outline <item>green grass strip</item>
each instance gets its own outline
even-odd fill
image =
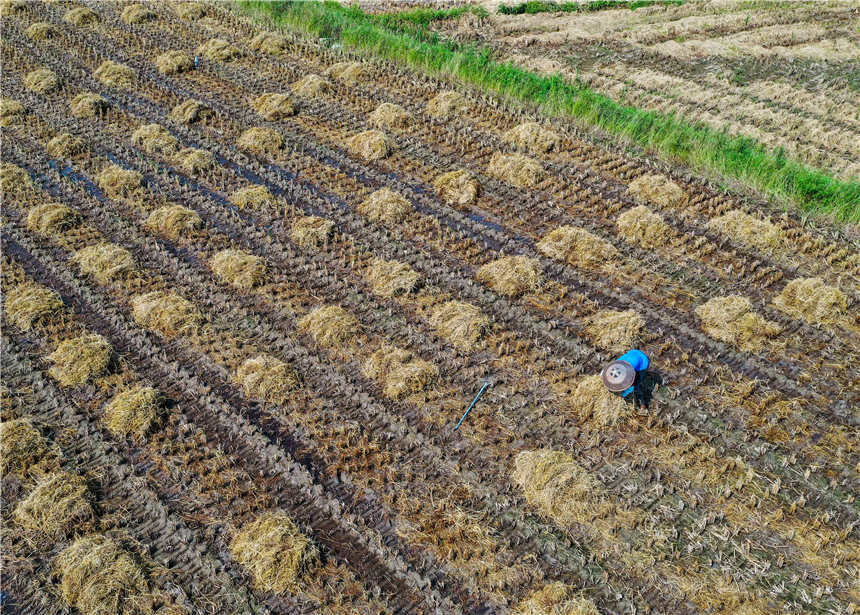
[[[783,152],[769,150],[752,138],[730,135],[702,124],[690,123],[675,115],[627,106],[596,92],[578,81],[569,81],[559,75],[542,75],[494,59],[488,49],[435,40],[380,23],[379,19],[354,7],[346,8],[335,2],[241,0],[239,4],[242,8],[313,36],[340,42],[345,47],[370,53],[383,59],[400,62],[429,73],[452,76],[488,91],[537,106],[546,114],[573,117],[670,159],[752,186],[779,202],[790,202],[807,211],[855,223],[860,221],[860,181],[845,181],[786,157]]]
[[[498,7],[498,12],[502,14],[514,15],[519,14],[534,14],[546,12],[590,12],[618,8],[627,8],[633,10],[643,7],[658,5],[681,6],[685,0],[594,0],[590,2],[568,2],[560,3],[552,1],[536,0],[531,0],[510,6],[503,4]]]

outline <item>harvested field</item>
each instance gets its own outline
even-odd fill
[[[513,69],[499,72],[481,46],[495,34],[522,56],[590,50],[581,72],[607,72],[601,53],[637,70],[675,71],[687,82],[746,95],[782,54],[850,54],[825,42],[851,36],[841,0],[791,11],[718,2],[503,16],[453,2],[427,5],[373,3],[372,13],[333,4],[83,2],[22,4],[2,16],[2,225],[0,441],[3,500],[0,539],[4,612],[74,613],[465,614],[847,614],[856,600],[860,518],[856,501],[860,448],[857,435],[860,259],[854,230],[829,217],[813,217],[694,166],[570,119],[561,82],[532,82],[548,108],[523,104]],[[842,60],[814,60],[824,77],[815,88],[806,61],[795,60],[783,85],[760,90],[786,117],[794,108],[837,133],[858,122],[850,113],[852,84],[832,81]],[[747,70],[749,82],[734,87],[704,59],[653,67],[644,48],[708,37],[721,39],[711,64]],[[609,391],[601,375],[606,364],[635,347],[651,358],[627,399]],[[35,92],[28,75],[45,70],[57,78],[58,88]],[[62,21],[78,7],[98,14],[87,26]],[[755,51],[756,62],[727,55],[731,44]],[[675,145],[684,137],[654,124],[653,129]],[[488,87],[501,74],[512,80],[509,89]],[[803,25],[815,17],[823,26],[804,34]]]

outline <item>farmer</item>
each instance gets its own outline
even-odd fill
[[[626,399],[633,399],[634,404],[642,403],[649,399],[651,391],[644,390],[651,380],[644,377],[651,363],[647,355],[638,349],[631,349],[605,367],[601,374],[603,382],[609,391]]]

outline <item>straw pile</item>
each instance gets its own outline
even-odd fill
[[[67,206],[57,203],[47,203],[32,208],[28,213],[26,225],[28,229],[34,232],[45,235],[49,235],[61,232],[78,224],[80,220],[77,214]]]
[[[504,154],[498,151],[491,159],[488,168],[489,174],[509,183],[518,188],[526,188],[533,187],[540,183],[545,177],[545,172],[541,164],[537,161],[521,154]]]
[[[628,187],[628,193],[643,200],[654,203],[662,207],[681,207],[687,202],[687,195],[681,187],[663,175],[652,174],[642,176],[631,182]]]
[[[16,326],[20,329],[26,331],[30,330],[35,322],[60,310],[64,304],[59,295],[53,290],[32,282],[26,282],[16,285],[7,292],[5,298],[5,312],[6,322]]]
[[[29,175],[25,170],[18,166],[10,163],[4,163],[0,165],[0,189],[4,193],[3,196],[7,198],[10,193],[17,193],[31,189],[33,185]]]
[[[15,507],[14,514],[15,523],[23,528],[57,538],[68,534],[83,524],[94,519],[95,515],[92,503],[92,495],[84,478],[78,475],[65,472],[53,472],[42,478],[30,494]]]
[[[331,85],[327,80],[320,76],[315,74],[309,74],[290,85],[294,94],[300,96],[308,98],[317,97],[330,91]]]
[[[707,227],[744,244],[766,251],[773,251],[783,247],[785,239],[780,228],[767,220],[762,220],[755,216],[750,215],[740,210],[733,210],[721,216],[714,218],[707,223]]]
[[[83,384],[92,378],[100,375],[106,371],[111,360],[112,348],[106,339],[99,335],[93,334],[86,334],[81,336],[66,340],[60,343],[55,351],[46,358],[54,364],[48,371],[51,376],[64,386],[75,386]]]
[[[141,4],[132,4],[125,7],[121,14],[121,20],[127,24],[139,24],[157,19],[157,14],[150,10],[145,6]]]
[[[27,112],[26,108],[19,102],[13,99],[4,97],[5,98],[0,99],[0,126],[8,126],[20,121]]]
[[[773,303],[777,308],[789,315],[811,323],[820,324],[835,324],[845,318],[847,310],[848,301],[846,295],[836,287],[826,285],[822,278],[798,278],[788,283],[780,294],[774,298]]]
[[[213,155],[209,151],[193,148],[184,148],[175,154],[172,158],[175,165],[187,174],[191,175],[195,175],[211,168],[215,165],[215,160]]]
[[[342,62],[331,66],[323,73],[328,77],[340,80],[350,84],[359,84],[367,80],[369,76],[363,65],[357,62]]]
[[[168,75],[176,74],[188,71],[194,69],[194,62],[192,57],[185,52],[177,50],[172,50],[161,54],[155,58],[155,64],[158,71],[163,74]]]
[[[558,148],[560,140],[559,136],[554,132],[544,128],[537,122],[527,122],[514,127],[503,134],[502,139],[514,147],[534,153],[545,153]]]
[[[480,186],[477,180],[472,174],[463,169],[444,173],[434,180],[433,185],[441,199],[449,205],[463,207],[473,204],[476,202]]]
[[[189,124],[200,121],[213,116],[213,111],[198,101],[190,99],[175,106],[171,111],[170,118],[176,122]]]
[[[458,301],[448,301],[434,309],[429,320],[431,326],[444,338],[457,348],[464,351],[470,351],[480,338],[484,332],[488,329],[490,322],[488,318],[482,314],[479,308],[470,304]]]
[[[634,310],[621,311],[607,310],[601,310],[587,320],[585,331],[593,340],[597,346],[613,352],[623,352],[636,346],[645,323],[644,319]]]
[[[400,294],[412,292],[416,288],[420,275],[406,264],[395,261],[388,261],[376,258],[372,262],[366,276],[374,293],[387,298]]]
[[[212,61],[230,61],[242,55],[239,49],[222,39],[213,38],[197,47],[196,51],[197,55],[201,56],[206,59]]]
[[[268,32],[261,32],[249,41],[248,45],[254,51],[271,55],[281,55],[285,50],[287,43],[284,37]]]
[[[86,150],[85,142],[80,138],[68,133],[63,133],[51,139],[46,146],[46,151],[52,156],[58,158],[71,158],[80,154]]]
[[[395,224],[401,222],[412,210],[412,204],[401,195],[387,188],[381,188],[371,194],[357,206],[357,212],[373,221],[388,224]]]
[[[79,266],[82,273],[93,276],[99,283],[104,284],[122,274],[128,273],[134,270],[134,261],[130,252],[122,247],[108,243],[100,243],[77,250],[72,256],[70,260]]]
[[[130,169],[126,170],[116,165],[107,165],[96,177],[96,182],[103,191],[109,196],[116,199],[125,198],[133,196],[141,186],[142,178],[142,174],[136,171]]]
[[[261,117],[267,120],[274,121],[295,115],[299,111],[290,96],[286,94],[276,93],[265,93],[253,100],[252,107]]]
[[[252,358],[248,359],[237,369],[234,379],[242,388],[246,397],[252,399],[279,404],[284,404],[289,399],[290,393],[300,385],[297,375],[284,361],[267,354],[262,354]]]
[[[412,118],[402,106],[390,103],[381,103],[368,117],[368,123],[377,128],[384,130],[403,130],[409,127],[412,122]]]
[[[105,535],[91,535],[77,539],[56,558],[56,568],[60,581],[60,593],[66,603],[77,608],[84,615],[144,615],[152,612],[150,591],[145,569],[136,554],[123,548],[120,542]]]
[[[556,582],[544,586],[543,588],[533,593],[519,604],[513,612],[513,615],[600,615],[599,611],[591,600],[584,596],[575,594],[573,588],[560,582]]]
[[[178,17],[187,20],[197,20],[205,16],[206,12],[205,6],[199,2],[180,2],[171,5]]]
[[[413,356],[409,351],[385,344],[370,355],[363,365],[362,371],[365,376],[378,382],[383,388],[385,395],[397,400],[405,395],[422,391],[428,386],[436,381],[438,377],[438,369],[432,363]]]
[[[46,68],[40,68],[27,73],[23,80],[25,87],[35,92],[43,94],[47,93],[56,89],[60,86],[60,80],[54,72]]]
[[[333,234],[334,226],[334,222],[325,218],[314,216],[305,216],[299,218],[293,223],[290,234],[290,238],[299,246],[308,249],[320,246],[325,244]]]
[[[109,60],[105,60],[94,72],[94,77],[104,84],[110,86],[125,88],[130,88],[134,87],[136,79],[136,72],[130,67]]]
[[[272,207],[275,203],[275,198],[271,192],[265,186],[259,185],[252,185],[245,188],[240,189],[231,194],[229,199],[231,203],[240,208],[256,209],[260,209],[264,207]]]
[[[759,351],[767,338],[776,337],[781,331],[781,327],[777,323],[768,321],[752,310],[752,304],[748,299],[735,295],[723,297],[716,297],[699,306],[695,310],[696,315],[701,319],[703,329],[707,334],[716,339],[736,346],[745,351]]]
[[[54,24],[47,22],[35,22],[27,28],[26,33],[28,37],[34,40],[45,40],[52,39],[58,36],[59,30]]]
[[[671,234],[671,230],[663,221],[662,217],[655,213],[645,206],[637,206],[620,214],[615,222],[620,235],[629,241],[639,245],[644,248],[654,248],[665,245]]]
[[[100,17],[92,10],[86,7],[78,7],[70,10],[63,16],[63,21],[68,24],[80,26],[96,24],[100,21]]]
[[[194,211],[179,205],[169,205],[154,210],[148,217],[144,224],[147,229],[172,239],[183,237],[202,227],[202,220]]]
[[[40,463],[49,451],[48,441],[44,438],[36,427],[27,419],[20,418],[12,420],[0,422],[0,475],[15,474],[22,476],[30,474],[30,469]]]
[[[131,142],[140,147],[147,153],[152,154],[158,153],[164,155],[172,154],[176,152],[178,148],[178,140],[165,128],[158,124],[148,124],[140,127],[134,131],[131,137]]]
[[[440,120],[450,120],[466,113],[469,111],[470,106],[466,98],[461,94],[455,91],[445,91],[438,94],[427,103],[426,109],[428,114]]]
[[[202,317],[194,305],[177,294],[163,291],[154,291],[148,293],[137,295],[131,299],[133,318],[140,325],[156,331],[167,337],[174,337],[181,334],[189,334],[195,332]]]
[[[249,289],[260,284],[264,280],[266,269],[262,258],[236,249],[226,249],[216,253],[210,260],[209,265],[213,272],[220,280],[237,288],[244,289]]]
[[[590,419],[599,427],[611,426],[616,424],[627,412],[627,407],[623,398],[610,392],[604,385],[600,373],[583,378],[579,383],[573,393],[569,396],[568,400],[579,421],[584,422]]]
[[[304,535],[284,511],[265,512],[242,527],[230,543],[230,549],[234,559],[247,569],[253,578],[254,584],[259,590],[278,593],[294,593],[298,591],[302,581],[318,563],[319,555],[317,547]]]
[[[283,145],[283,138],[275,131],[266,127],[252,127],[243,132],[237,142],[238,148],[262,157],[275,154]]]
[[[0,16],[7,16],[21,13],[26,10],[27,4],[24,0],[3,0],[0,3]]]
[[[536,245],[537,250],[548,257],[569,263],[577,267],[594,268],[602,267],[618,256],[616,248],[606,241],[580,228],[569,226],[562,226],[555,229],[543,237]]]
[[[161,404],[159,392],[152,387],[141,385],[136,385],[117,393],[106,406],[103,418],[104,426],[117,437],[130,437],[137,440],[142,441],[158,419]]]
[[[93,117],[99,116],[105,112],[109,106],[107,100],[100,95],[90,92],[85,92],[78,95],[70,101],[70,110],[73,116],[78,118]]]
[[[339,306],[331,305],[316,308],[298,321],[299,330],[310,335],[318,345],[329,348],[344,346],[349,343],[360,331],[360,324],[354,316]]]
[[[523,489],[526,500],[546,515],[565,526],[574,523],[586,523],[600,513],[599,504],[596,500],[595,493],[599,488],[589,474],[568,453],[545,449],[541,450],[524,451],[518,454],[515,460],[515,468],[511,478]]]
[[[387,157],[392,150],[393,145],[388,137],[382,132],[378,130],[369,130],[357,134],[346,139],[346,144],[348,149],[351,153],[368,161],[378,160]]]
[[[513,297],[534,291],[540,283],[540,277],[537,260],[524,256],[508,256],[495,260],[480,267],[476,273],[476,279],[485,284],[500,294]]]

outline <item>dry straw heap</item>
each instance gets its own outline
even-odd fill
[[[286,513],[278,511],[264,513],[242,527],[231,541],[230,550],[235,560],[249,571],[257,588],[262,591],[281,593],[294,593],[298,591],[303,580],[318,563],[319,555],[317,547],[303,534]]]
[[[642,176],[631,182],[628,187],[628,193],[643,200],[654,203],[662,207],[680,207],[686,204],[687,196],[682,188],[665,176],[656,174]]]
[[[270,121],[274,121],[295,115],[299,110],[290,95],[286,94],[269,92],[261,95],[254,100],[251,106],[263,118]]]
[[[393,144],[390,138],[384,133],[378,130],[369,130],[357,134],[346,139],[347,149],[354,155],[362,158],[368,161],[378,160],[387,157],[391,152],[393,148]]]
[[[537,250],[548,257],[569,263],[577,267],[592,268],[600,268],[612,262],[618,255],[617,249],[610,243],[582,229],[571,226],[562,226],[553,230],[542,238],[536,245]]]
[[[547,585],[532,594],[515,608],[512,615],[601,615],[592,600],[584,596],[576,594],[573,588],[560,582],[556,582]]]
[[[266,207],[272,207],[275,203],[275,197],[265,186],[259,185],[251,185],[231,193],[229,198],[230,202],[236,206],[243,209],[260,209]]]
[[[194,211],[179,205],[169,205],[157,209],[150,213],[145,223],[145,228],[172,239],[176,239],[187,236],[194,231],[202,227],[202,221],[199,215]]]
[[[252,358],[248,359],[237,369],[234,379],[243,389],[244,394],[247,398],[279,404],[283,404],[288,400],[291,393],[299,387],[299,381],[297,376],[287,363],[270,355],[262,354]]]
[[[157,14],[142,4],[130,4],[123,9],[121,16],[121,20],[127,24],[138,24],[156,20],[158,18]]]
[[[77,608],[84,615],[136,615],[152,612],[151,597],[146,568],[136,554],[124,548],[121,542],[106,535],[91,535],[77,539],[56,558],[56,571],[60,581],[60,594],[66,603]]]
[[[195,175],[207,170],[215,166],[215,159],[212,153],[205,150],[190,148],[184,148],[175,154],[172,159],[178,168],[190,175]]]
[[[645,319],[634,310],[621,311],[603,310],[596,313],[587,319],[585,331],[593,340],[597,346],[613,352],[623,352],[630,348],[637,346],[640,339],[640,335],[645,325]]]
[[[44,438],[36,427],[27,419],[16,419],[0,422],[0,475],[16,474],[22,477],[32,473],[39,474],[38,465],[45,459],[49,452],[48,441]]]
[[[282,36],[268,32],[260,32],[248,42],[249,48],[254,51],[271,55],[281,55],[285,50],[287,46],[287,42]]]
[[[9,194],[23,192],[29,190],[34,186],[27,171],[16,165],[9,163],[4,163],[0,165],[0,190],[1,188],[4,196],[9,196]]]
[[[54,24],[46,22],[35,22],[27,28],[26,33],[28,37],[34,40],[47,40],[56,38],[59,34],[59,29]]]
[[[405,395],[422,391],[438,379],[438,369],[430,362],[415,357],[408,351],[385,344],[371,354],[362,367],[363,375],[380,383],[386,396],[397,399]]]
[[[785,238],[780,228],[767,220],[763,220],[739,210],[733,210],[721,216],[709,220],[707,227],[738,242],[766,251],[777,251],[784,246]]]
[[[241,56],[240,50],[223,39],[214,38],[201,45],[196,48],[196,54],[210,61],[230,61]]]
[[[721,297],[716,297],[697,307],[695,313],[701,320],[703,330],[712,337],[721,341],[732,344],[745,351],[755,351],[760,350],[766,339],[777,336],[782,330],[778,324],[767,320],[752,310],[752,304],[748,299],[735,295]]]
[[[86,7],[78,7],[70,10],[64,15],[63,20],[66,24],[81,26],[97,24],[100,20],[100,17],[92,10]]]
[[[180,2],[171,4],[171,6],[179,18],[187,20],[198,20],[206,15],[206,9],[205,5],[199,2]]]
[[[209,265],[215,275],[224,282],[240,289],[249,289],[262,283],[265,277],[266,269],[263,259],[257,256],[235,249],[225,249],[215,254],[210,260]]]
[[[848,300],[845,294],[836,287],[825,284],[822,278],[799,278],[789,282],[778,296],[774,298],[773,303],[778,309],[789,315],[811,323],[830,325],[839,323],[846,319]]]
[[[27,113],[27,109],[20,102],[13,99],[4,97],[5,98],[0,99],[0,126],[9,126],[22,120]]]
[[[357,319],[343,308],[335,305],[317,307],[299,320],[298,325],[299,330],[310,335],[318,345],[328,348],[339,347],[350,343],[356,335],[360,333],[361,328]]]
[[[29,72],[24,78],[24,85],[29,89],[35,92],[43,94],[47,93],[59,88],[60,84],[60,80],[54,72],[46,68],[41,68]]]
[[[490,175],[507,182],[518,188],[528,188],[537,186],[545,177],[544,167],[537,161],[521,154],[505,154],[497,151],[491,159],[487,170]]]
[[[83,92],[70,101],[70,110],[73,116],[78,118],[95,117],[103,114],[109,107],[108,101],[100,95],[90,92]]]
[[[38,284],[32,283],[22,283],[7,291],[5,298],[5,312],[6,322],[26,331],[31,329],[34,323],[45,317],[56,313],[63,308],[63,302],[59,295],[54,291]]]
[[[397,261],[388,261],[378,258],[373,260],[366,276],[374,293],[387,298],[400,294],[412,292],[416,287],[420,278],[419,274],[408,265]]]
[[[26,224],[28,229],[34,232],[44,235],[57,234],[78,224],[80,219],[76,212],[63,204],[55,203],[47,203],[33,207],[28,213]]]
[[[133,317],[137,323],[145,327],[155,330],[168,337],[189,334],[195,332],[202,316],[193,304],[176,294],[163,291],[154,291],[136,296],[131,300]]]
[[[69,133],[63,133],[51,139],[46,146],[46,150],[51,156],[59,158],[71,158],[81,154],[86,151],[86,145],[84,140]]]
[[[129,169],[124,169],[116,165],[109,165],[102,170],[96,177],[96,181],[100,188],[109,196],[116,199],[126,198],[134,196],[138,191],[141,186],[142,178],[142,174],[136,171]]]
[[[325,71],[325,75],[331,78],[337,79],[349,84],[358,84],[366,80],[369,76],[366,69],[361,63],[355,62],[342,62],[331,66]]]
[[[283,139],[281,135],[272,129],[265,127],[253,127],[244,131],[240,136],[237,142],[239,148],[250,153],[263,157],[273,155],[279,151],[283,145]]]
[[[106,59],[94,72],[94,77],[105,85],[130,89],[134,87],[137,76],[135,71],[129,67]]]
[[[189,71],[194,68],[194,63],[193,59],[188,53],[177,50],[171,50],[158,55],[155,59],[155,64],[158,71],[163,74],[168,75],[181,73]]]
[[[403,130],[409,127],[412,122],[412,118],[402,106],[386,102],[379,105],[368,117],[368,124],[382,130]]]
[[[616,220],[616,226],[620,235],[629,241],[639,245],[644,248],[656,248],[665,245],[671,236],[671,229],[663,220],[661,216],[653,212],[645,206],[637,206],[621,213]]]
[[[439,196],[446,204],[459,207],[464,207],[475,203],[479,193],[480,185],[476,178],[468,171],[460,169],[448,172],[441,175],[434,180],[433,185]]]
[[[82,476],[66,472],[54,472],[44,476],[26,498],[19,502],[14,511],[14,522],[22,528],[56,538],[66,535],[95,518],[95,514],[92,503],[93,498],[86,481]]]
[[[153,123],[141,126],[132,133],[131,140],[132,144],[142,148],[146,153],[166,155],[175,153],[178,149],[178,139],[171,134],[166,128],[158,124]]]
[[[55,351],[48,356],[47,360],[54,364],[47,372],[63,386],[78,386],[104,373],[109,366],[112,354],[111,346],[106,339],[99,335],[93,334],[86,334],[81,336],[69,339],[60,343]]]
[[[213,111],[198,101],[191,99],[181,102],[172,108],[170,118],[176,122],[189,124],[204,120],[214,115]]]
[[[294,94],[300,96],[308,98],[316,97],[328,93],[331,89],[331,83],[319,75],[313,74],[309,74],[301,79],[291,84],[291,88]]]
[[[480,267],[476,273],[476,279],[485,284],[497,292],[504,295],[514,297],[536,290],[540,282],[539,266],[537,260],[524,256],[508,256],[495,260]]]
[[[334,227],[334,222],[325,218],[314,216],[304,216],[295,220],[291,228],[290,235],[291,240],[301,247],[308,249],[324,245],[333,235]]]
[[[627,414],[627,407],[623,398],[610,392],[603,383],[601,374],[584,377],[577,385],[574,391],[568,398],[571,407],[580,422],[591,420],[595,425],[602,427],[614,425]]]
[[[77,250],[71,257],[71,261],[78,265],[82,273],[93,276],[99,283],[104,284],[122,274],[126,274],[134,270],[134,261],[130,252],[122,247],[107,243],[100,243]]]
[[[161,404],[159,392],[154,388],[143,385],[135,385],[116,394],[106,406],[103,418],[104,425],[113,434],[120,437],[130,437],[142,441],[157,421]]]
[[[450,120],[469,112],[470,105],[465,97],[461,94],[455,91],[445,91],[438,94],[427,103],[426,111],[430,115],[441,120]]]
[[[438,306],[433,310],[429,321],[439,334],[457,348],[464,351],[470,351],[489,327],[490,323],[489,319],[483,315],[480,309],[473,305],[458,301],[449,301]]]
[[[386,188],[381,188],[371,194],[358,205],[357,212],[373,221],[388,224],[395,224],[404,220],[413,209],[411,203],[398,193]]]
[[[534,153],[545,153],[559,148],[560,138],[555,132],[544,128],[537,122],[527,122],[514,127],[504,133],[502,139],[513,147]]]

